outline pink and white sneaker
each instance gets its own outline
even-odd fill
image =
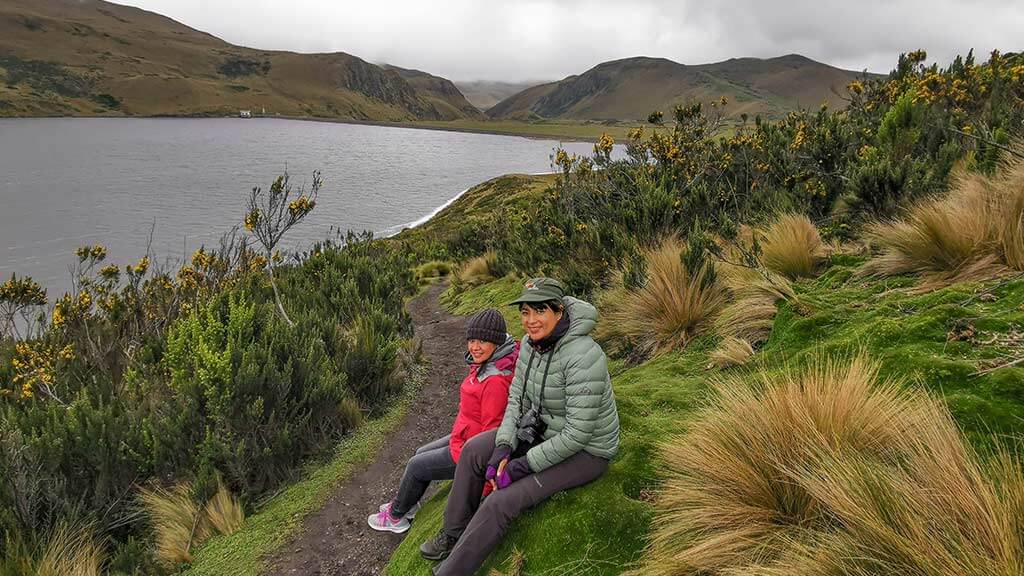
[[[396,519],[390,513],[391,508],[390,503],[378,510],[378,513],[368,516],[368,524],[373,530],[397,533],[405,533],[410,527],[408,516]]]
[[[408,520],[413,520],[421,507],[420,503],[416,502],[404,516]],[[385,509],[389,509],[392,503],[388,502],[380,505],[379,511],[384,511]]]

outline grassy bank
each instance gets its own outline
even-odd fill
[[[960,284],[925,295],[912,295],[905,289],[915,281],[909,277],[869,281],[853,278],[861,259],[837,256],[818,278],[795,283],[799,305],[783,304],[769,340],[746,367],[727,369],[710,368],[709,354],[717,342],[708,336],[677,352],[631,367],[616,362],[612,372],[623,428],[622,451],[607,475],[592,485],[556,497],[516,521],[500,548],[493,554],[484,571],[502,567],[516,549],[526,556],[523,574],[619,574],[638,560],[646,543],[653,512],[651,497],[664,479],[657,456],[658,444],[688,428],[696,409],[705,403],[710,381],[727,375],[776,374],[806,365],[823,355],[846,357],[862,350],[881,363],[881,377],[901,377],[912,387],[924,389],[942,398],[975,446],[990,447],[995,438],[1024,433],[1024,368],[1016,367],[978,374],[1024,348],[1018,328],[1024,323],[1024,278],[1006,282]],[[417,546],[441,527],[444,492],[425,507],[389,565],[388,575],[427,574],[430,564],[419,557]],[[455,311],[464,312],[506,303],[517,282],[504,278],[468,291],[451,300]]]

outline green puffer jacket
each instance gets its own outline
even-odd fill
[[[496,444],[506,444],[515,449],[517,445],[516,431],[520,414],[536,404],[539,398],[544,371],[551,355],[547,380],[545,385],[542,418],[547,425],[543,441],[529,450],[526,455],[530,468],[537,473],[565,460],[582,450],[599,457],[610,459],[617,455],[619,440],[619,422],[605,354],[601,348],[589,335],[597,322],[597,311],[590,303],[566,296],[563,300],[570,319],[568,331],[547,354],[535,353],[529,342],[528,336],[524,337],[509,394],[509,401],[496,438]],[[525,382],[531,357],[533,365]],[[521,403],[525,386],[526,394]]]

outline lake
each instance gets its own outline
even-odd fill
[[[310,182],[313,170],[320,170],[325,181],[315,211],[284,238],[281,245],[294,251],[329,236],[332,228],[389,234],[426,217],[467,188],[500,174],[550,172],[550,155],[559,142],[518,137],[363,125],[271,119],[53,119],[0,119],[0,282],[14,273],[31,276],[48,289],[51,302],[70,286],[69,266],[75,262],[74,251],[78,246],[101,243],[108,248],[107,262],[126,264],[143,256],[152,230],[152,250],[159,262],[180,261],[200,245],[215,246],[223,234],[243,221],[247,194],[255,186],[267,187],[287,168],[296,187]],[[569,152],[590,153],[591,143],[564,143]]]

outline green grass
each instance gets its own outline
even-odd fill
[[[300,528],[303,518],[309,513],[322,507],[333,488],[375,457],[380,450],[387,435],[401,423],[422,384],[423,373],[417,373],[412,379],[399,399],[384,416],[366,424],[340,443],[333,458],[325,465],[311,469],[306,478],[292,485],[271,500],[260,510],[246,519],[242,528],[232,535],[214,537],[200,548],[191,567],[181,572],[182,576],[255,576],[264,572],[266,559]]]
[[[406,123],[407,126],[435,129],[515,135],[543,138],[574,140],[596,141],[602,134],[607,133],[617,140],[624,141],[632,128],[643,124],[639,122],[604,123],[566,120],[547,120],[531,122],[508,120],[488,120],[460,119],[448,121],[435,121],[429,120]]]
[[[554,183],[554,175],[534,175],[512,174],[494,178],[473,187],[422,226],[404,230],[392,239],[397,242],[414,241],[425,238],[436,238],[451,241],[453,236],[478,236],[480,227],[495,225],[495,218],[499,213],[523,214],[542,197],[543,193]]]
[[[1024,278],[1005,283],[963,284],[924,295],[908,295],[904,289],[914,280],[863,281],[852,279],[859,260],[836,256],[821,277],[796,283],[799,305],[782,305],[770,339],[746,367],[729,369],[743,374],[758,370],[770,373],[803,366],[822,355],[848,355],[861,349],[881,362],[881,375],[903,377],[910,386],[922,386],[944,399],[969,438],[978,446],[990,447],[996,438],[1022,435],[1024,424],[1024,368],[1007,368],[985,375],[973,375],[980,370],[1024,354]],[[606,475],[594,484],[555,497],[517,520],[503,542],[480,573],[502,566],[515,547],[526,555],[524,574],[620,574],[642,555],[652,515],[650,496],[659,488],[658,445],[685,430],[690,416],[706,400],[709,380],[725,373],[709,367],[707,355],[715,346],[711,337],[695,341],[689,348],[630,368],[614,360],[613,379],[622,425],[621,452]],[[445,490],[425,506],[387,568],[390,576],[429,574],[430,564],[419,557],[418,545],[441,528]],[[463,294],[447,296],[447,303],[460,314],[503,303],[518,290],[518,281],[507,277]]]

